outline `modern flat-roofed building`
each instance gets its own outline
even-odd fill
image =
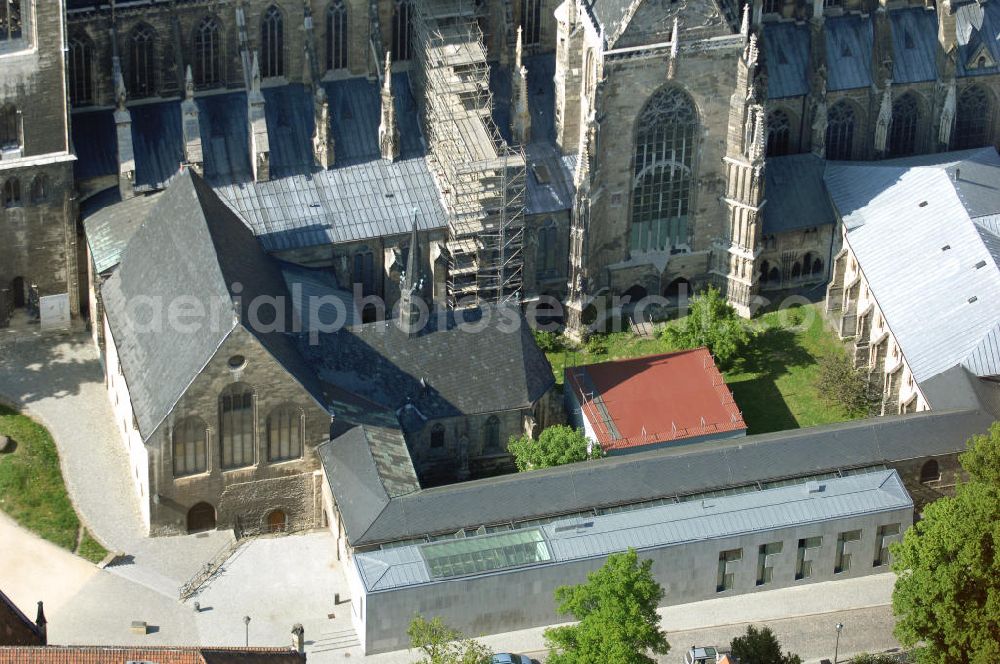
[[[697,349],[565,368],[565,402],[570,421],[608,454],[618,454],[652,447],[744,436],[747,426],[707,347]]]
[[[346,571],[352,592],[352,616],[367,653],[404,648],[406,628],[414,614],[439,616],[448,624],[470,634],[486,634],[559,622],[552,593],[559,586],[585,582],[587,574],[601,566],[608,555],[632,546],[653,562],[653,574],[665,590],[665,604],[680,604],[719,596],[869,574],[887,569],[889,546],[913,521],[913,503],[897,472],[879,467],[840,476],[822,474],[789,482],[749,486],[738,492],[710,492],[649,504],[613,509],[495,532],[483,528],[482,534],[356,553]],[[490,599],[469,604],[468,596]]]

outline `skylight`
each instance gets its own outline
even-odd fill
[[[461,576],[550,561],[552,557],[541,531],[536,528],[467,539],[460,539],[422,545],[420,550],[432,578],[439,579]]]

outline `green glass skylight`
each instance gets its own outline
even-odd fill
[[[422,545],[421,552],[432,578],[439,579],[474,574],[524,565],[546,562],[552,558],[540,529],[529,529],[467,539],[460,539]]]

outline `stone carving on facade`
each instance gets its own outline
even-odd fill
[[[892,118],[892,100],[891,83],[886,85],[883,91],[875,128],[875,150],[879,153],[884,153],[889,146],[887,145],[888,133]]]

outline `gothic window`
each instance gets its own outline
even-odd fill
[[[936,481],[941,478],[939,463],[935,459],[928,460],[922,467],[920,474],[920,483],[926,483]]]
[[[398,61],[410,60],[412,54],[411,49],[412,27],[413,0],[396,0],[392,23],[393,36],[392,49],[393,60]]]
[[[20,145],[20,140],[18,128],[18,113],[16,107],[12,105],[0,106],[0,150],[9,149],[17,149]]]
[[[284,68],[283,16],[281,11],[276,5],[272,5],[264,11],[261,26],[261,76],[266,78],[284,76]]]
[[[594,49],[588,49],[586,56],[585,75],[585,79],[584,83],[587,96],[592,98],[596,82],[595,59]]]
[[[791,275],[792,280],[797,279],[802,275],[802,270],[800,262],[795,262],[792,268]]]
[[[177,477],[205,472],[207,468],[207,439],[208,431],[206,423],[200,417],[190,417],[183,420],[174,427],[172,444],[173,474]]]
[[[522,43],[526,46],[536,45],[540,43],[541,39],[541,10],[542,0],[521,0],[520,7],[520,25],[522,29]]]
[[[789,154],[790,150],[790,129],[791,125],[789,117],[785,111],[778,109],[768,114],[767,121],[767,128],[768,130],[766,152],[766,156],[780,156]]]
[[[48,177],[43,173],[36,175],[31,184],[31,202],[35,204],[43,202],[48,198]]]
[[[901,156],[910,155],[916,152],[916,143],[919,112],[916,97],[908,93],[894,100],[892,108],[892,118],[890,128],[888,149],[890,156]]]
[[[433,426],[430,435],[430,444],[431,448],[440,448],[444,446],[445,440],[445,427],[439,423]]]
[[[759,281],[762,283],[767,283],[770,266],[768,261],[763,261],[760,267],[760,274]]]
[[[343,0],[335,0],[327,9],[326,27],[327,69],[332,70],[345,69],[348,65],[347,16],[347,9]]]
[[[657,93],[649,100],[638,118],[635,143],[630,246],[633,251],[661,251],[686,242],[690,199],[698,125],[697,113],[693,103],[686,93],[677,88],[667,88]]]
[[[131,96],[137,98],[152,96],[155,92],[156,59],[155,50],[155,36],[152,29],[146,25],[139,25],[132,32],[129,39],[128,82],[128,91]]]
[[[830,108],[826,133],[826,158],[833,160],[851,160],[853,150],[855,123],[855,114],[853,108],[846,102],[842,101],[835,104]]]
[[[68,45],[69,53],[69,89],[71,105],[79,106],[93,103],[94,63],[94,48],[92,42],[85,36],[78,36],[71,37]]]
[[[822,259],[817,257],[814,260],[812,264],[812,274],[817,276],[822,274],[824,267]]]
[[[954,149],[964,149],[984,146],[989,140],[990,104],[987,91],[978,85],[966,89],[961,94],[957,102],[954,136]]]
[[[0,42],[4,41],[17,39],[21,38],[22,33],[21,4],[20,0],[0,0]]]
[[[556,245],[557,229],[555,223],[549,218],[538,231],[538,236],[536,262],[536,272],[540,275],[548,275],[555,271],[556,265]]]
[[[354,256],[353,275],[353,283],[361,288],[361,295],[366,296],[374,294],[375,290],[374,267],[374,260],[373,253],[368,250],[357,252]]]
[[[487,453],[500,451],[500,422],[498,417],[494,416],[490,416],[487,420],[484,426],[484,446]]]
[[[219,412],[219,432],[221,447],[221,467],[227,469],[253,465],[255,457],[255,399],[254,391],[248,386],[241,384],[232,384],[220,395]]]
[[[5,182],[3,188],[3,207],[7,208],[21,205],[21,194],[20,181],[16,178],[11,177]]]
[[[303,414],[301,409],[289,406],[281,406],[272,411],[269,415],[267,421],[268,447],[268,457],[270,461],[279,461],[302,458],[303,427]]]
[[[214,17],[205,17],[195,31],[193,57],[194,61],[193,74],[195,83],[201,87],[214,87],[222,83],[223,51],[221,23]]]

